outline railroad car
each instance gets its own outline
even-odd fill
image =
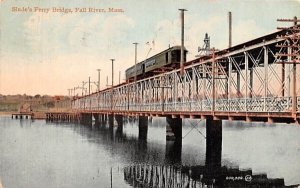
[[[175,67],[179,65],[180,63],[181,46],[173,46],[141,62],[136,64],[136,71],[135,69],[135,65],[134,65],[126,70],[126,80],[131,81],[135,76],[136,73],[137,79],[142,78],[148,75],[153,75],[153,72],[158,69],[164,67]],[[186,61],[186,57],[187,51],[188,50],[184,49],[184,61]]]

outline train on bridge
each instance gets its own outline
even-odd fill
[[[182,46],[173,46],[163,51],[132,66],[125,71],[126,75],[126,80],[130,82],[131,81],[133,80],[135,76],[139,79],[140,79],[151,76],[160,71],[164,69],[171,69],[178,68],[180,63],[181,47]],[[184,47],[184,62],[186,62],[186,55],[188,51]]]

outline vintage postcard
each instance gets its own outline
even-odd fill
[[[300,0],[294,0],[162,0],[17,0],[0,0],[0,188],[52,188],[167,187],[299,187],[300,181],[300,65]]]

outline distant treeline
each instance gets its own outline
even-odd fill
[[[54,96],[44,95],[42,96],[38,94],[33,96],[24,94],[25,95],[1,95],[0,93],[0,111],[18,111],[21,105],[26,104],[26,103],[30,105],[33,110],[46,110],[50,108],[54,108],[60,101],[69,101],[70,99],[69,97],[63,96]]]

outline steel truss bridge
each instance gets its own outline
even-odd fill
[[[300,59],[300,47],[299,43],[300,33],[299,25],[295,24],[295,26],[264,36],[255,39],[220,51],[214,49],[210,56],[203,56],[186,63],[184,68],[184,72],[182,75],[179,69],[168,71],[161,69],[161,73],[152,77],[139,80],[135,82],[125,83],[94,93],[73,99],[71,108],[80,113],[94,113],[148,116],[163,116],[199,118],[213,117],[215,119],[221,119],[272,122],[299,123],[300,119],[300,89],[299,85],[300,75],[299,67]]]

